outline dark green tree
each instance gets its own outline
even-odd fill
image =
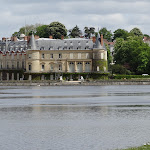
[[[123,29],[118,29],[114,31],[114,35],[113,39],[115,40],[117,38],[123,38],[125,41],[129,35],[128,31],[127,31]]]
[[[136,27],[134,28],[129,32],[131,36],[143,36],[143,34],[139,28]]]
[[[130,68],[131,71],[137,73],[143,73],[147,72],[147,68],[149,63],[150,53],[150,48],[147,44],[143,42],[142,37],[134,36],[129,36],[126,41],[124,39],[120,38],[117,39],[115,45],[114,49],[115,51],[114,59],[116,62],[116,64],[120,64],[123,65],[128,64]]]
[[[100,35],[103,34],[104,39],[107,39],[108,41],[112,41],[112,35],[111,31],[108,31],[107,28],[104,27],[100,29],[99,33]]]
[[[58,22],[53,22],[48,26],[47,30],[48,28],[48,34],[53,36],[54,39],[61,39],[62,34],[65,38],[67,34],[67,29],[66,28],[62,23]]]
[[[74,28],[69,30],[69,36],[73,38],[78,37],[79,37],[83,34],[82,33],[78,26],[76,25]]]
[[[36,33],[35,34],[42,38],[48,38],[49,37],[48,30],[48,25],[43,25],[36,28]]]
[[[84,29],[85,37],[90,39],[91,35],[93,35],[95,32],[95,28],[93,27],[84,27]]]

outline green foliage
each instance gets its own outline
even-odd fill
[[[130,74],[132,73],[123,66],[119,64],[114,64],[116,65],[111,65],[112,74]]]
[[[128,37],[126,41],[124,39],[120,38],[117,39],[114,48],[115,52],[114,59],[116,62],[116,64],[122,64],[120,65],[128,64],[130,68],[129,69],[133,72],[134,72],[138,74],[145,73],[147,73],[148,63],[149,65],[150,52],[150,48],[147,44],[143,42],[141,37],[135,36],[134,37],[130,36],[131,37]]]
[[[143,34],[139,28],[136,27],[134,28],[129,32],[131,36],[142,36],[143,38]]]
[[[36,33],[35,34],[42,38],[48,38],[49,37],[48,30],[48,25],[43,25],[36,28]]]
[[[70,34],[68,35],[73,38],[78,37],[79,37],[83,34],[82,33],[78,26],[76,25],[74,28],[69,30]]]
[[[40,24],[37,24],[33,25],[27,25],[23,27],[20,28],[18,32],[14,32],[12,35],[12,36],[16,36],[16,37],[20,38],[20,34],[25,34],[27,36],[32,34],[32,32],[35,33],[36,32],[36,28],[42,25]]]
[[[107,55],[108,67],[112,61],[112,58],[109,46],[107,46],[109,45],[105,43],[105,44],[107,51]]]
[[[150,145],[143,145],[145,146],[136,147],[132,148],[122,149],[123,150],[150,150]]]
[[[140,75],[124,75],[116,74],[118,75],[114,75],[113,78],[116,79],[149,79],[150,77],[150,75],[146,76]]]
[[[104,72],[104,68],[105,66],[107,71],[108,68],[107,61],[103,60],[97,60],[96,62],[95,60],[94,66],[99,66],[100,71],[103,72]]]
[[[48,34],[53,36],[54,39],[61,39],[62,34],[64,37],[67,35],[67,29],[66,28],[62,23],[58,22],[53,22],[48,26],[47,30],[48,28]]]
[[[114,35],[113,39],[115,40],[117,38],[124,38],[122,39],[126,40],[129,34],[128,31],[127,31],[123,29],[118,29],[114,31]]]
[[[89,27],[85,27],[84,29],[85,37],[90,39],[91,35],[93,35],[95,32],[95,28],[94,27],[90,27],[89,29]]]
[[[112,40],[112,35],[111,31],[108,31],[107,28],[104,27],[100,29],[99,33],[100,35],[103,34],[104,39],[108,39],[106,40],[110,41]]]
[[[148,34],[144,34],[144,37],[150,37]]]

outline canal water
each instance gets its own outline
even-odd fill
[[[145,143],[150,141],[150,85],[123,85],[119,86],[55,86],[45,87],[41,86],[25,87],[27,86],[19,87],[0,87],[0,150],[73,150],[113,150],[117,149],[143,145]]]

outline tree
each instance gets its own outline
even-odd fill
[[[130,31],[130,35],[133,36],[143,36],[143,34],[139,28],[136,27],[134,28]]]
[[[32,34],[33,33],[31,32],[36,33],[36,28],[42,25],[40,24],[37,24],[33,25],[27,25],[25,26],[20,28],[18,32],[15,32],[11,35],[13,36],[17,36],[19,39],[20,35],[21,34],[25,34],[27,36]]]
[[[144,43],[142,39],[142,37],[135,36],[133,37],[131,36],[126,39],[128,40],[125,40],[121,38],[116,39],[115,47],[114,48],[115,52],[114,59],[116,62],[116,64],[120,64],[123,65],[127,64],[129,65],[129,69],[133,72],[137,73],[143,73],[147,72],[148,64],[149,64],[150,52],[150,48],[147,43]]]
[[[90,27],[84,27],[84,29],[85,37],[90,39],[91,35],[93,35],[95,32],[95,28],[93,27],[88,28]]]
[[[101,28],[99,32],[100,36],[102,33],[105,40],[106,39],[109,41],[113,40],[112,39],[112,35],[111,31],[108,31],[107,28],[103,27],[105,28]]]
[[[78,26],[76,25],[74,28],[69,30],[70,34],[68,35],[74,38],[76,37],[80,37],[82,34],[82,33]]]
[[[48,38],[49,37],[48,30],[48,25],[43,25],[36,28],[36,33],[35,34],[42,38]]]
[[[67,35],[67,29],[66,28],[62,23],[58,22],[53,22],[48,26],[47,30],[48,28],[48,34],[53,36],[54,39],[61,39],[62,34],[64,37]]]
[[[118,29],[114,31],[114,35],[113,39],[115,40],[117,38],[124,38],[122,39],[126,40],[129,34],[128,31],[127,31],[123,29]]]
[[[105,43],[105,46],[107,50],[107,55],[108,67],[109,67],[112,62],[112,58],[109,46],[107,46],[109,45]]]

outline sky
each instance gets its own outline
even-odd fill
[[[0,38],[5,37],[10,37],[15,31],[19,31],[19,27],[20,28],[26,25],[25,24],[29,25],[38,23],[39,24],[49,24],[54,21],[58,21],[64,24],[68,30],[73,28],[74,26],[78,25],[81,30],[83,30],[85,26],[90,27],[95,27],[96,30],[100,29],[103,27],[105,27],[113,32],[120,28],[129,31],[135,27],[137,27],[145,34],[150,35],[150,10],[149,12],[150,4],[150,0],[0,0],[0,19],[1,17],[0,24]]]

